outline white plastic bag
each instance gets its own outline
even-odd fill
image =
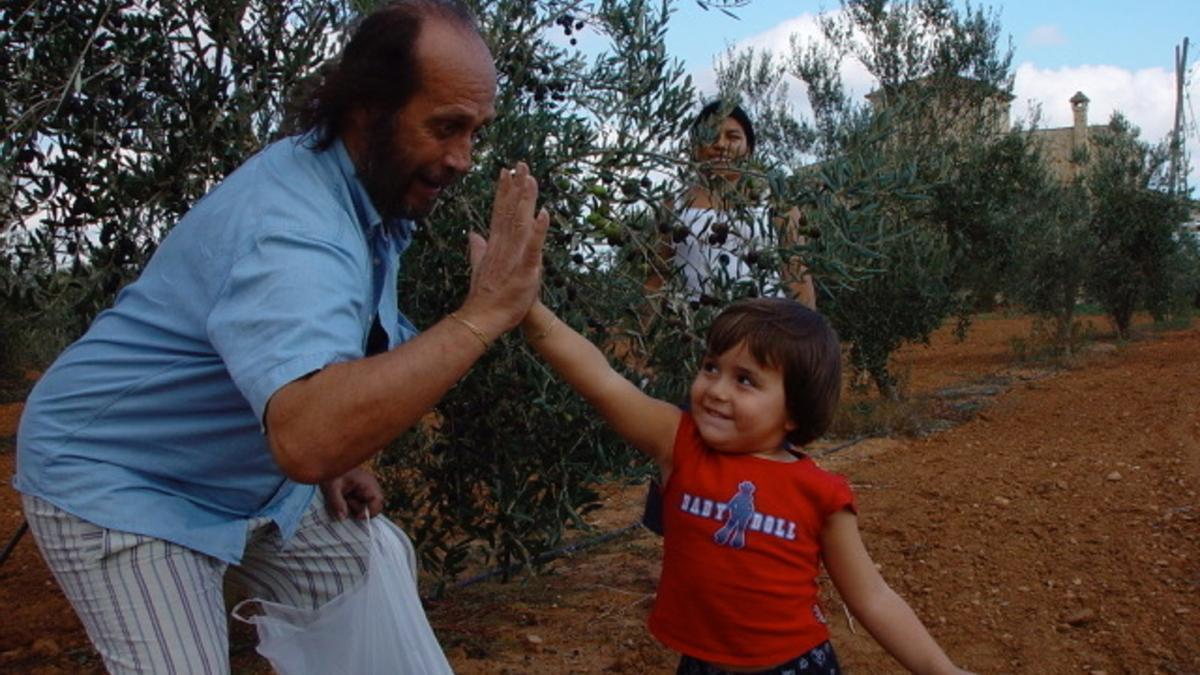
[[[452,673],[451,669],[426,618],[418,596],[415,559],[412,544],[402,530],[382,516],[370,521],[371,547],[368,572],[361,584],[315,609],[299,609],[259,599],[240,602],[232,611],[233,618],[255,625],[259,636],[258,650],[280,675],[329,675],[337,672],[352,675],[418,675]],[[264,614],[242,617],[239,610],[248,603],[258,603]]]

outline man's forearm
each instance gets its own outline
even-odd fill
[[[458,382],[485,351],[485,345],[468,325],[447,317],[413,339],[388,352],[353,361],[332,364],[312,376],[283,386],[271,399],[267,412],[268,436],[273,454],[284,473],[298,482],[314,483],[341,475],[366,460],[412,426]],[[467,318],[471,325],[486,330]]]

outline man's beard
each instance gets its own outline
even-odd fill
[[[420,219],[428,215],[437,200],[431,200],[428,204],[417,206],[407,202],[411,188],[420,178],[416,164],[397,140],[393,132],[390,115],[380,115],[369,127],[366,140],[365,161],[358,174],[374,206],[384,220],[390,220],[395,218]],[[436,182],[447,184],[456,176],[442,176],[431,177]]]

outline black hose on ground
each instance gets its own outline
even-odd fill
[[[0,554],[0,566],[5,562],[18,543],[28,530],[28,522],[23,520],[16,532]]]

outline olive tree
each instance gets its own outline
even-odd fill
[[[353,13],[347,2],[324,0],[256,0],[137,2],[126,0],[35,0],[7,4],[0,12],[0,165],[0,283],[2,360],[31,359],[37,367],[81,332],[123,284],[136,275],[168,227],[216,182],[267,141],[280,124],[285,96],[336,46],[334,28],[343,25]]]
[[[1168,191],[1166,180],[1167,154],[1165,146],[1154,147],[1139,138],[1139,131],[1117,112],[1103,133],[1094,135],[1086,167],[1084,180],[1091,202],[1090,226],[1097,246],[1091,254],[1091,269],[1087,282],[1088,293],[1097,299],[1111,318],[1119,336],[1128,337],[1134,312],[1143,306],[1160,318],[1165,314],[1171,294],[1173,260],[1181,246],[1177,230],[1186,217],[1185,202]]]
[[[420,326],[451,311],[467,289],[466,230],[484,228],[493,177],[500,167],[525,160],[538,180],[552,222],[545,255],[545,301],[565,321],[607,348],[626,350],[642,299],[640,271],[651,254],[640,235],[654,226],[645,215],[664,199],[660,176],[668,174],[676,161],[671,143],[693,108],[694,94],[680,64],[666,55],[662,40],[670,16],[670,3],[626,2],[478,2],[476,9],[500,75],[496,119],[478,141],[477,168],[456,187],[420,229],[399,284],[404,308]],[[386,454],[385,463],[393,481],[392,506],[408,515],[423,559],[447,581],[469,564],[528,565],[563,541],[564,522],[582,524],[581,514],[595,503],[594,481],[629,470],[634,457],[628,447],[606,432],[600,419],[544,366],[517,335],[504,337],[442,402],[426,427],[404,437]],[[605,44],[597,53],[585,54],[574,42],[580,38]]]
[[[1052,345],[1055,351],[1068,357],[1072,355],[1077,310],[1091,267],[1091,255],[1096,249],[1096,239],[1089,225],[1091,208],[1084,188],[1079,182],[1063,183],[1046,173],[1040,185],[1025,191],[1028,211],[1019,232],[1015,273],[1006,287],[1011,294],[1024,308],[1050,323]]]
[[[888,359],[904,343],[925,341],[950,316],[966,307],[966,273],[991,258],[994,239],[1006,237],[1005,225],[988,216],[996,202],[1004,201],[1003,185],[990,190],[985,176],[996,169],[991,162],[1006,159],[1005,145],[1011,50],[1000,47],[998,18],[984,9],[959,10],[946,0],[844,0],[840,12],[824,15],[820,22],[822,41],[793,39],[788,71],[805,84],[814,115],[801,131],[819,168],[842,163],[840,185],[875,187],[895,183],[878,205],[861,200],[871,190],[856,186],[825,204],[849,204],[873,210],[876,245],[829,247],[837,242],[821,236],[815,248],[851,268],[871,268],[875,273],[852,285],[817,279],[824,287],[820,304],[851,348],[851,365],[871,376],[881,393],[892,398],[898,395]],[[845,58],[855,59],[879,83],[868,105],[852,100],[838,70]],[[829,221],[831,214],[818,203],[808,218],[815,225]],[[825,168],[807,174],[829,175]]]

